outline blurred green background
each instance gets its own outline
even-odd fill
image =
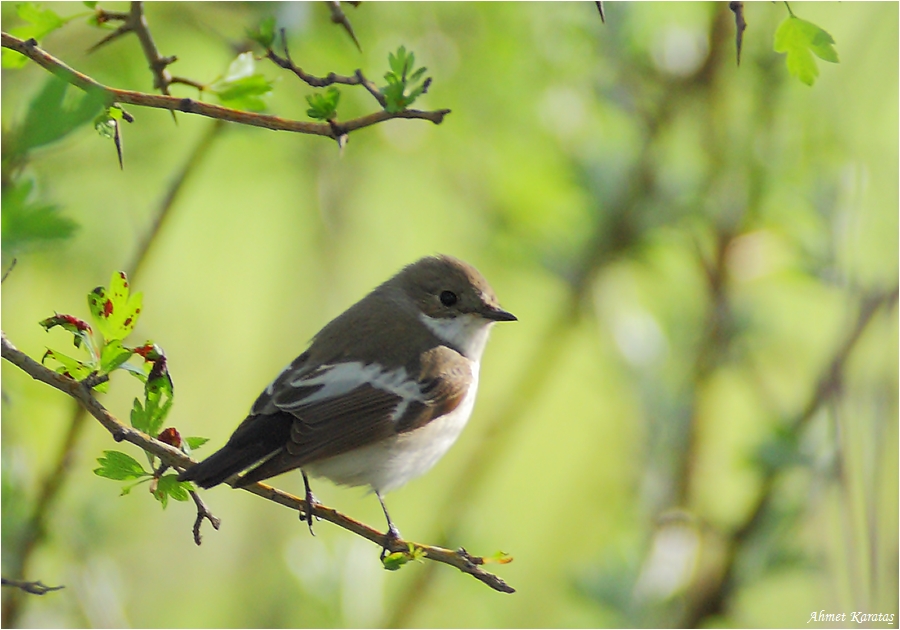
[[[353,133],[343,153],[328,139],[228,125],[195,154],[215,123],[200,117],[128,106],[137,121],[124,127],[125,169],[120,172],[112,144],[87,125],[60,142],[32,153],[25,171],[37,181],[35,195],[81,225],[73,238],[14,250],[4,245],[4,269],[14,253],[19,263],[2,286],[2,328],[11,341],[34,358],[71,343],[60,329],[45,333],[36,322],[56,312],[87,317],[86,293],[133,262],[173,182],[191,165],[167,219],[132,279],[145,301],[134,342],[151,338],[166,350],[177,396],[167,425],[212,438],[199,457],[222,445],[264,386],[324,324],[402,266],[426,254],[449,253],[477,265],[520,322],[495,328],[483,364],[479,400],[467,431],[436,469],[386,498],[393,517],[406,538],[487,555],[503,550],[516,560],[489,567],[518,590],[504,595],[445,565],[414,563],[393,574],[381,569],[376,546],[322,521],[313,539],[294,513],[245,493],[219,487],[202,495],[223,524],[217,533],[204,524],[202,547],[192,543],[193,503],[172,503],[163,511],[142,486],[119,498],[120,484],[93,475],[97,456],[116,445],[96,421],[84,422],[62,474],[53,475],[73,417],[72,402],[3,361],[2,476],[3,576],[18,566],[31,512],[50,475],[61,483],[24,577],[67,587],[43,597],[4,597],[5,623],[25,627],[246,627],[419,626],[429,627],[800,626],[816,611],[882,613],[898,616],[898,5],[894,3],[794,3],[791,8],[835,37],[840,64],[817,62],[821,74],[812,88],[791,77],[771,42],[787,11],[782,3],[747,3],[742,65],[735,65],[734,18],[726,3],[606,3],[606,25],[592,3],[366,3],[345,7],[363,50],[332,22],[325,3],[147,3],[146,15],[161,53],[178,55],[171,72],[207,83],[226,71],[246,28],[273,14],[288,31],[293,61],[312,74],[363,72],[380,84],[389,52],[404,44],[435,80],[415,108],[453,110],[442,125],[399,119]],[[152,92],[152,78],[135,37],[127,37],[87,55],[102,33],[78,18],[40,42],[48,51],[108,86]],[[50,74],[32,63],[2,75],[3,136],[18,123]],[[321,502],[378,527],[383,519],[375,497],[321,481],[313,486]],[[260,71],[277,81],[269,112],[304,120],[309,86],[262,61]],[[125,421],[140,383],[117,373],[103,404]],[[371,112],[376,104],[363,89],[342,89],[341,120]],[[301,493],[301,475],[288,474],[274,485]],[[18,23],[13,3],[2,3],[4,31]],[[81,3],[54,3],[60,16],[85,12]],[[174,85],[173,95],[196,97],[196,90]]]

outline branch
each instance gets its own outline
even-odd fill
[[[84,407],[73,400],[73,409],[67,432],[51,469],[45,476],[38,492],[33,511],[23,529],[24,534],[15,546],[16,553],[10,554],[11,560],[8,569],[13,576],[22,577],[28,572],[29,561],[45,530],[45,522],[55,500],[65,480],[88,415]],[[154,218],[146,233],[140,240],[132,261],[126,268],[127,275],[133,281],[138,275],[148,257],[152,244],[158,240],[178,196],[192,173],[201,166],[208,155],[213,142],[225,127],[223,121],[215,121],[193,148],[184,164],[177,172],[165,195],[154,213]],[[0,619],[0,627],[14,627],[19,616],[24,597],[10,597],[4,602]]]
[[[18,588],[27,593],[37,595],[43,595],[49,592],[63,589],[66,586],[46,586],[39,580],[35,582],[10,579],[3,577],[2,580],[2,586],[6,586]]]
[[[678,623],[683,627],[697,627],[707,618],[720,613],[738,585],[736,575],[739,550],[764,526],[765,518],[775,499],[775,481],[780,470],[768,469],[763,477],[761,490],[755,504],[742,524],[729,536],[724,564],[718,579],[687,612],[685,618]],[[890,291],[872,294],[863,299],[854,325],[838,348],[831,360],[820,376],[807,404],[789,426],[795,432],[802,430],[821,407],[839,393],[846,363],[857,342],[877,311],[882,308],[894,308],[898,299],[898,288],[894,287]]]
[[[511,593],[515,590],[499,577],[483,570],[480,565],[486,563],[484,558],[472,556],[462,549],[455,551],[439,547],[410,542],[388,536],[331,508],[317,503],[310,507],[305,500],[262,483],[255,483],[242,489],[281,505],[305,514],[311,509],[314,516],[330,522],[386,548],[391,552],[407,552],[410,544],[422,552],[426,558],[453,566],[483,582],[497,591]],[[75,399],[110,432],[117,442],[126,441],[158,457],[163,463],[175,468],[184,469],[196,463],[181,451],[122,423],[108,412],[93,395],[91,389],[83,382],[71,379],[45,367],[14,347],[1,331],[2,357],[34,378],[51,386]],[[198,522],[207,517],[208,510],[201,516],[201,507],[198,503]]]
[[[292,72],[303,81],[312,87],[320,88],[335,84],[352,85],[361,85],[366,88],[382,108],[386,107],[387,101],[374,83],[365,78],[361,70],[357,70],[353,76],[344,76],[331,72],[325,77],[317,77],[304,71],[293,63],[289,52],[285,30],[281,29],[282,43],[285,57],[281,57],[270,48],[266,49],[266,57],[282,68]]]
[[[117,103],[195,114],[215,119],[274,130],[323,136],[336,140],[347,133],[392,119],[423,119],[439,125],[450,109],[427,111],[409,109],[392,113],[383,110],[344,122],[323,123],[292,120],[274,116],[232,109],[191,99],[111,88],[72,68],[40,48],[33,39],[24,41],[3,31],[0,35],[0,45],[24,55],[60,78],[80,89],[102,95],[108,106]]]

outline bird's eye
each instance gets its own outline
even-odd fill
[[[458,302],[458,296],[454,292],[447,290],[440,292],[439,298],[441,302],[444,306],[448,307],[452,306]]]

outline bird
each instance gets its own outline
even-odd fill
[[[492,287],[474,267],[450,255],[427,256],[403,268],[322,328],[313,338],[308,348],[284,368],[257,398],[246,417],[219,451],[181,472],[178,478],[208,489],[227,481],[238,488],[300,468],[308,507],[317,504],[309,484],[309,474],[346,486],[366,486],[377,496],[388,524],[383,556],[391,541],[401,537],[387,510],[383,495],[430,470],[455,442],[472,414],[478,386],[481,359],[493,323],[518,320],[513,314],[501,308]],[[312,534],[313,515],[310,508],[304,515]]]

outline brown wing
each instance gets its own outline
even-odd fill
[[[245,483],[262,480],[315,461],[326,459],[425,425],[431,420],[452,410],[462,401],[472,378],[470,362],[455,351],[446,347],[436,347],[423,355],[417,380],[410,380],[405,372],[380,370],[377,365],[364,366],[351,363],[326,366],[293,380],[283,379],[271,394],[265,406],[267,411],[274,407],[279,415],[289,414],[293,417],[289,439],[280,452],[243,477]]]

